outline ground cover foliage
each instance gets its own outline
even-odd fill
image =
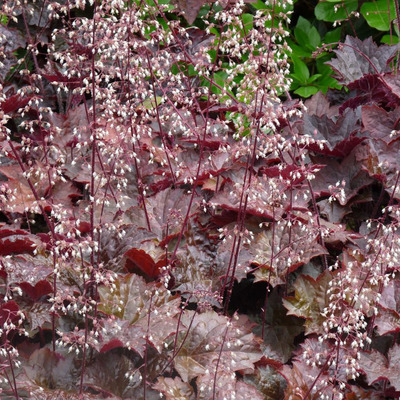
[[[345,399],[391,399],[400,396],[399,372],[400,288],[399,272],[400,88],[395,40],[396,18],[374,20],[365,1],[360,14],[390,36],[380,42],[368,37],[341,34],[339,46],[324,47],[320,74],[314,79],[309,54],[294,56],[302,37],[315,33],[312,22],[297,17],[294,35],[290,1],[105,1],[27,2],[6,0],[1,8],[0,125],[0,336],[1,399]],[[317,19],[329,22],[331,4],[341,16],[343,5],[351,7],[340,21],[358,18],[358,1],[319,2]],[[325,93],[304,89],[296,93],[309,99],[294,98],[293,91],[316,83]],[[314,52],[324,44],[321,33],[306,51]],[[303,72],[304,82],[294,79]]]

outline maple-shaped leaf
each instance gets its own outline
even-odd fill
[[[230,268],[230,274],[234,274],[232,269],[235,262],[235,258],[232,258],[232,254],[237,255],[237,261],[235,268],[234,278],[239,282],[247,276],[247,267],[249,267],[254,256],[249,251],[249,246],[242,242],[238,252],[236,246],[232,246],[238,242],[233,235],[226,238],[221,242],[219,244],[215,259],[215,265],[213,271],[219,278],[225,276]]]
[[[140,387],[143,392],[142,383],[142,377],[139,371],[134,372],[136,368],[135,364],[128,356],[114,352],[108,352],[103,354],[98,354],[88,363],[84,378],[84,385],[100,392],[105,391],[123,399],[132,398],[137,398],[136,388]]]
[[[74,391],[78,385],[79,368],[73,355],[67,353],[63,354],[51,351],[49,348],[42,348],[33,352],[29,359],[28,364],[24,369],[27,376],[30,381],[35,383],[44,388],[51,389],[61,389]]]
[[[93,371],[91,362],[95,361],[97,357],[91,358],[88,362],[84,378],[84,385],[85,389],[83,393],[79,393],[80,370],[81,362],[66,350],[61,348],[59,353],[53,352],[47,348],[42,348],[33,352],[28,359],[16,373],[17,377],[19,398],[23,399],[40,400],[51,400],[55,399],[76,400],[80,399],[85,400],[97,400],[101,399],[120,400],[121,396],[114,395],[107,388],[93,383],[97,377],[96,373],[103,368],[103,382],[106,387],[110,380],[115,382],[114,388],[121,382],[115,379],[116,374],[108,372],[107,378],[105,371],[108,368],[117,367],[111,360],[105,360],[110,362],[102,363],[103,359],[100,356],[99,363],[95,366],[98,368]],[[14,395],[11,397],[3,397],[6,399],[15,397]],[[1,393],[6,394],[7,390]]]
[[[306,115],[312,116],[323,117],[324,115],[331,119],[339,114],[338,109],[340,108],[337,106],[332,106],[329,101],[326,95],[325,95],[320,91],[314,95],[310,98],[305,101],[304,104],[306,108]]]
[[[292,272],[302,265],[307,263],[314,257],[325,254],[326,250],[318,243],[318,236],[319,232],[310,226],[309,232],[305,237],[302,228],[303,224],[299,222],[295,222],[290,224],[282,224],[276,227],[273,235],[272,229],[262,232],[257,235],[255,240],[250,246],[249,251],[254,257],[251,262],[261,267],[254,272],[256,282],[261,281],[265,281],[274,286],[285,283],[288,273]]]
[[[299,129],[302,134],[310,135],[316,142],[308,145],[308,148],[314,152],[328,156],[343,157],[349,154],[354,147],[365,139],[360,132],[361,128],[360,119],[360,111],[347,109],[342,115],[329,117],[327,114],[319,115],[305,113],[303,117],[303,123]]]
[[[353,242],[361,237],[361,235],[352,231],[348,230],[344,224],[334,223],[321,219],[320,222],[324,245],[329,246],[336,248],[342,248],[345,243],[349,242]]]
[[[114,349],[123,348],[134,351],[142,357],[144,357],[146,348],[149,349],[149,346],[160,354],[163,350],[163,346],[170,341],[170,337],[175,335],[179,327],[179,331],[185,328],[181,325],[178,327],[177,319],[170,316],[163,316],[156,313],[150,316],[150,324],[148,329],[148,319],[143,318],[136,323],[132,324],[125,320],[108,318],[101,321],[99,325],[99,339],[97,343],[93,342],[89,344],[100,353],[106,353]]]
[[[183,382],[180,377],[171,378],[165,377],[159,377],[155,385],[153,385],[153,389],[160,391],[164,395],[167,400],[174,400],[178,399],[187,400],[194,400],[196,399],[193,387],[186,382]]]
[[[190,302],[196,302],[202,301],[217,307],[221,307],[221,303],[217,299],[215,295],[220,290],[221,286],[220,278],[226,271],[227,266],[225,257],[222,261],[218,254],[207,248],[208,242],[190,244],[182,247],[177,252],[177,257],[178,261],[174,267],[173,274],[177,281],[177,285],[175,289],[180,292],[182,296],[186,299],[190,298]],[[235,275],[238,280],[242,279]]]
[[[400,332],[400,314],[394,310],[390,309],[386,309],[380,306],[378,308],[378,313],[374,320],[374,324],[376,327],[379,335],[385,335],[389,333]]]
[[[40,242],[36,236],[31,234],[27,231],[20,229],[16,229],[2,228],[0,231],[0,255],[5,256],[15,254],[33,253],[36,247]]]
[[[262,358],[262,354],[260,350],[260,340],[251,331],[251,326],[248,319],[243,315],[234,317],[232,320],[213,311],[209,311],[201,314],[190,311],[185,311],[181,319],[183,324],[191,329],[187,332],[181,332],[178,341],[178,347],[179,351],[174,360],[175,367],[184,382],[190,382],[193,378],[207,376],[205,379],[210,383],[213,379],[217,365],[220,372],[229,371],[229,372],[240,371],[251,373],[255,370],[254,364]]]
[[[117,232],[111,231],[105,231],[101,236],[100,242],[101,246],[100,249],[101,258],[107,268],[117,272],[129,271],[129,265],[127,265],[127,258],[126,254],[132,249],[140,249],[146,253],[154,262],[154,260],[158,261],[159,251],[162,251],[157,246],[158,241],[156,235],[144,228],[142,228],[140,222],[136,220],[137,224],[129,224],[123,226],[125,234],[122,238]],[[146,271],[147,267],[144,268]]]
[[[365,104],[376,104],[382,107],[389,108],[395,108],[400,105],[400,100],[385,83],[382,76],[375,74],[368,74],[351,83],[347,86],[352,96],[342,104],[339,109],[340,113],[349,108],[356,109]]]
[[[273,198],[279,187],[282,194],[287,187],[286,182],[278,177],[274,179],[274,184],[266,183],[268,176],[260,177],[254,176],[252,180],[252,184],[249,190],[249,195],[246,210],[246,214],[270,219],[279,218],[284,212],[281,207],[276,207],[273,212]],[[244,206],[242,196],[242,190],[244,171],[244,167],[237,171],[231,171],[231,175],[234,180],[226,183],[223,189],[215,194],[210,202],[213,207],[221,208],[223,210],[229,210],[239,212]]]
[[[114,283],[115,287],[99,286],[100,303],[98,309],[108,315],[116,317],[111,321],[105,321],[102,333],[102,339],[99,347],[100,351],[104,345],[110,350],[109,342],[115,339],[120,340],[123,346],[132,347],[142,355],[143,349],[147,342],[160,351],[167,337],[176,332],[177,324],[174,317],[179,313],[180,298],[171,295],[162,284],[146,283],[143,278],[135,274],[128,274],[124,276],[118,276]],[[113,347],[118,347],[119,343],[113,342]],[[145,335],[149,330],[150,336]]]
[[[264,343],[268,349],[273,349],[273,357],[285,363],[291,358],[293,350],[296,348],[295,343],[295,337],[304,332],[303,321],[301,318],[297,318],[288,314],[286,309],[283,305],[281,295],[280,297],[278,287],[275,287],[269,295],[265,312],[265,324],[263,328],[264,321],[259,321],[259,325],[252,331],[260,337],[262,336],[262,330],[264,327]]]
[[[265,399],[264,395],[254,386],[239,379],[228,370],[223,372],[217,373],[216,377],[209,374],[202,375],[197,379],[196,383],[199,388],[199,394],[197,398],[200,400],[225,399],[231,398],[233,392],[235,395],[235,400],[249,400],[247,399],[261,400]],[[215,389],[214,391],[214,378],[216,378]]]
[[[298,400],[305,399],[308,394],[307,399],[312,400],[316,400],[320,399],[323,392],[322,390],[314,390],[312,393],[310,390],[311,386],[314,384],[314,380],[317,378],[318,372],[314,376],[309,373],[311,369],[309,366],[304,363],[298,361],[294,361],[291,368],[289,365],[284,365],[280,372],[283,375],[287,382],[287,386],[285,390],[285,395],[284,400],[290,400],[294,399]]]
[[[201,8],[206,2],[206,0],[174,0],[175,4],[176,4],[178,9],[183,12],[185,18],[189,24],[193,24]]]
[[[399,76],[396,72],[392,73],[385,74],[384,78],[385,82],[392,91],[394,95],[396,95],[399,99],[400,97],[400,81]]]
[[[24,307],[24,313],[28,322],[28,326],[24,329],[30,334],[30,338],[31,337],[38,333],[39,328],[44,329],[52,329],[52,316],[51,303],[47,302],[38,302],[33,304],[29,307]]]
[[[393,130],[400,128],[400,126],[397,126],[400,118],[400,107],[398,107],[392,111],[388,111],[375,105],[370,105],[368,106],[364,106],[361,111],[362,115],[362,121],[364,128],[365,133],[370,135],[369,136],[374,139],[378,139],[382,140],[387,144],[395,140],[391,134]]]
[[[356,161],[361,162],[363,169],[368,172],[369,175],[382,182],[386,190],[398,200],[400,197],[400,188],[395,184],[397,177],[397,173],[400,168],[400,161],[398,155],[400,151],[400,140],[398,139],[388,144],[384,141],[379,139],[375,140],[369,139],[371,140],[366,141],[363,146],[357,148],[355,153],[356,157]],[[393,194],[393,187],[395,191]]]
[[[133,248],[129,250],[123,255],[126,257],[125,268],[128,272],[134,272],[140,275],[144,274],[144,277],[147,277],[151,279],[157,278],[160,274],[161,267],[165,266],[165,262],[164,258],[156,263],[152,256],[147,253],[142,249]],[[160,248],[160,252],[162,251]]]
[[[305,318],[306,335],[314,333],[324,334],[322,323],[327,319],[320,314],[329,303],[329,295],[327,292],[330,287],[329,284],[332,279],[332,273],[326,270],[315,281],[312,277],[305,275],[299,275],[294,284],[295,293],[293,297],[286,297],[283,301],[283,305],[288,309],[288,315],[294,315],[300,317]]]
[[[351,208],[348,206],[341,206],[338,202],[334,201],[330,201],[327,199],[318,201],[317,203],[321,217],[325,218],[329,222],[336,224],[340,224],[345,216],[351,213]]]
[[[7,279],[9,284],[19,284],[24,283],[33,287],[41,281],[46,280],[53,272],[54,267],[51,258],[38,254],[34,255],[28,254],[16,254],[9,258],[4,262],[5,270],[7,274]],[[48,289],[48,286],[41,286]],[[36,294],[40,294],[40,289]]]
[[[45,280],[41,280],[34,285],[35,286],[32,285],[28,282],[21,282],[19,285],[24,292],[35,302],[39,301],[42,298],[53,292],[53,288],[49,281]]]
[[[397,279],[391,279],[387,285],[385,285],[382,291],[381,296],[379,300],[379,305],[384,308],[392,310],[400,313],[400,281]]]
[[[378,47],[373,41],[371,36],[363,41],[357,38],[347,36],[344,44],[340,45],[338,49],[334,51],[337,57],[326,63],[334,69],[337,74],[336,78],[340,84],[348,84],[361,78],[366,74],[372,74],[388,72],[391,68],[387,65],[395,55],[397,51],[397,46],[382,45]]]
[[[343,393],[343,390],[339,390],[338,383],[340,382],[345,385],[350,378],[348,366],[348,360],[357,357],[357,351],[348,346],[337,347],[325,340],[321,341],[314,337],[306,339],[295,353],[293,358],[292,369],[288,365],[284,365],[279,372],[284,376],[287,381],[288,385],[285,391],[285,400],[293,398],[299,399],[320,399],[323,395],[329,398],[336,398],[338,393]]]
[[[159,240],[167,239],[179,233],[181,229],[183,221],[189,206],[190,200],[190,195],[182,189],[173,189],[169,188],[162,191],[153,196],[146,199],[146,207],[150,221],[151,231],[156,234]],[[198,206],[194,202],[191,209],[191,214],[195,214]],[[165,237],[168,232],[168,238]]]
[[[77,189],[73,183],[69,182],[57,181],[55,185],[47,190],[45,194],[45,198],[49,199],[49,207],[53,207],[53,204],[67,208],[72,206],[74,200],[79,199],[83,194]]]
[[[4,210],[8,212],[14,212],[23,214],[29,210],[36,212],[40,211],[39,207],[26,178],[24,176],[19,166],[15,164],[8,165],[0,165],[0,173],[6,176],[8,179],[5,184],[12,193],[9,197],[7,202],[4,205]],[[38,194],[41,198],[44,194],[44,185],[41,185]],[[33,184],[38,183],[38,180],[32,177],[30,180]]]
[[[381,379],[390,381],[390,384],[398,391],[400,391],[400,378],[398,370],[400,362],[400,345],[397,344],[389,350],[387,359],[383,354],[375,350],[368,352],[362,352],[359,363],[361,372],[366,375],[368,384],[371,385],[375,382],[381,380]]]
[[[336,196],[339,202],[342,206],[346,205],[351,199],[357,195],[360,190],[370,185],[373,181],[362,168],[356,157],[360,146],[357,146],[350,154],[341,161],[334,158],[315,156],[311,156],[312,161],[320,165],[325,165],[325,167],[315,174],[315,178],[311,183],[313,189],[317,197],[322,196],[330,196],[332,193],[330,187],[336,187],[337,182],[344,182],[345,184],[343,188],[344,192],[344,196],[335,193]]]

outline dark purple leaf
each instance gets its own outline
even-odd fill
[[[294,284],[295,293],[293,297],[288,297],[283,300],[283,305],[288,309],[288,315],[294,315],[305,319],[306,335],[313,333],[324,334],[323,322],[326,318],[321,315],[323,311],[329,304],[329,294],[327,293],[332,276],[331,272],[325,271],[315,281],[313,278],[306,275],[299,275]]]
[[[193,24],[201,8],[206,2],[206,0],[175,0],[175,1],[177,5],[178,9],[184,13],[185,18],[189,24]]]
[[[37,239],[32,235],[28,232],[20,229],[10,229],[4,228],[0,230],[0,255],[3,256],[15,254],[32,253],[36,247],[38,243]]]
[[[347,109],[357,109],[360,105],[369,104],[376,104],[388,108],[394,108],[400,106],[400,99],[394,95],[384,82],[382,77],[378,75],[369,74],[349,84],[348,88],[353,96],[343,103],[339,110],[341,114]]]
[[[146,277],[153,278],[153,279],[158,277],[160,273],[160,268],[165,265],[165,261],[162,260],[158,263],[155,262],[151,256],[141,249],[134,248],[127,251],[124,255],[126,259],[125,268],[128,272],[143,273]]]
[[[27,282],[21,282],[19,285],[24,292],[35,302],[39,301],[42,297],[47,295],[53,292],[53,289],[51,284],[46,280],[41,280],[34,285],[34,286]]]
[[[1,103],[0,104],[0,109],[2,109],[5,114],[11,113],[17,110],[26,106],[29,101],[34,97],[32,96],[26,96],[22,98],[21,97],[21,96],[16,94],[5,100]]]
[[[400,161],[399,157],[400,147],[400,140],[396,140],[387,145],[383,140],[373,140],[371,139],[364,143],[364,145],[357,148],[355,154],[356,158],[356,162],[360,163],[365,171],[367,171],[370,176],[382,182],[390,195],[394,195],[395,199],[400,198],[400,188],[395,186],[398,172],[400,169]],[[393,190],[395,187],[395,193],[393,194]]]
[[[59,353],[56,353],[47,348],[41,348],[32,354],[29,359],[28,366],[25,367],[25,373],[30,380],[41,387],[51,389],[61,389],[75,391],[78,386],[79,366],[75,363],[74,358],[71,354],[65,356]]]
[[[115,288],[102,286],[98,289],[101,302],[98,309],[113,318],[103,322],[102,336],[99,346],[99,350],[106,346],[116,345],[115,339],[121,341],[125,347],[132,348],[142,355],[147,342],[160,352],[167,338],[177,331],[177,323],[175,317],[179,312],[180,299],[170,294],[163,285],[152,283],[146,284],[143,278],[134,274],[128,274],[124,277],[120,275],[115,282]],[[147,339],[147,333],[149,329],[151,333]],[[152,312],[150,320],[148,313]]]
[[[347,204],[360,190],[370,185],[373,181],[363,169],[358,162],[358,147],[354,150],[342,161],[332,158],[316,156],[312,156],[311,158],[313,162],[321,165],[325,164],[325,168],[315,174],[315,179],[311,181],[311,184],[316,196],[329,196],[333,194],[329,188],[330,186],[333,188],[339,183],[339,189],[334,191],[340,204],[343,206]],[[341,196],[341,187],[344,191],[344,197]],[[343,180],[345,184],[344,187],[340,186]]]
[[[260,267],[254,273],[255,277],[255,281],[265,281],[274,286],[285,283],[289,273],[294,271],[300,266],[309,262],[313,258],[325,254],[326,250],[318,243],[318,238],[319,232],[309,224],[304,224],[300,222],[292,222],[290,227],[287,223],[276,227],[274,235],[271,229],[262,232],[257,235],[254,242],[250,246],[249,251],[253,256],[252,263]],[[309,226],[308,235],[304,236],[302,226]]]
[[[4,323],[11,324],[9,323],[14,323],[18,320],[20,319],[19,312],[19,307],[17,303],[15,301],[11,300],[4,303],[4,302],[0,304],[0,326],[3,328]]]
[[[339,45],[338,49],[334,51],[337,56],[327,63],[335,70],[337,74],[336,79],[342,84],[348,84],[357,80],[368,74],[378,74],[390,71],[388,64],[395,55],[397,50],[397,46],[382,45],[378,47],[373,41],[371,36],[363,41],[357,38],[347,36],[344,44]]]
[[[129,399],[137,398],[138,393],[134,392],[136,388],[142,387],[142,376],[139,371],[135,371],[135,363],[127,357],[116,352],[110,352],[97,355],[87,367],[84,379],[84,385],[100,392],[106,392],[123,399]]]
[[[175,400],[181,398],[187,400],[194,400],[196,399],[193,387],[188,383],[184,382],[178,377],[173,378],[163,377],[159,377],[156,384],[152,386],[154,389],[159,391],[165,396],[166,400]]]
[[[34,287],[38,282],[46,280],[53,272],[53,268],[52,260],[47,257],[40,255],[21,254],[19,255],[15,255],[7,260],[6,268],[5,270],[7,274],[7,280],[9,284],[19,284],[24,282]]]
[[[346,157],[355,147],[366,138],[360,133],[360,116],[358,111],[347,110],[344,114],[334,118],[330,118],[326,115],[319,116],[315,115],[304,114],[303,132],[306,134],[311,134],[313,138],[319,142],[309,145],[309,149],[317,153],[323,154],[327,156]],[[320,147],[320,141],[325,145]]]
[[[320,215],[328,221],[334,224],[340,224],[345,216],[351,213],[351,208],[341,206],[338,202],[334,201],[330,201],[327,199],[321,200],[317,203],[319,209]]]
[[[211,383],[214,375],[210,371],[214,370],[218,359],[219,370],[222,375],[227,371],[241,371],[249,373],[254,371],[254,364],[262,358],[262,354],[260,350],[260,340],[251,333],[251,326],[247,318],[243,315],[234,317],[229,325],[227,317],[222,316],[213,311],[198,314],[193,311],[186,311],[182,316],[182,323],[190,329],[186,338],[186,333],[182,332],[179,336],[178,346],[180,350],[174,360],[175,367],[184,382],[189,382],[196,377],[201,377],[200,381]]]
[[[306,100],[304,104],[306,108],[306,114],[310,116],[316,116],[320,118],[326,116],[331,119],[339,114],[338,109],[340,108],[337,106],[332,106],[329,101],[327,97],[322,92],[318,92],[310,98]]]
[[[303,319],[288,315],[287,311],[282,303],[282,299],[279,293],[279,287],[275,287],[268,295],[267,306],[265,310],[264,343],[269,349],[273,349],[273,358],[282,362],[285,363],[291,358],[293,350],[296,348],[295,342],[295,338],[299,335],[304,332],[304,323]],[[259,325],[252,331],[259,336],[262,337],[262,322],[259,322]]]
[[[400,107],[398,107],[394,110],[389,112],[377,106],[372,105],[362,107],[362,121],[364,128],[364,134],[368,134],[374,140],[378,139],[382,140],[387,144],[395,140],[396,137],[392,135],[392,131],[400,130]]]
[[[101,353],[103,353],[111,350],[115,348],[118,348],[123,347],[126,345],[120,341],[122,340],[116,339],[112,339],[101,347],[100,352]]]
[[[399,98],[400,98],[400,81],[399,74],[395,72],[393,73],[385,74],[384,78],[385,82],[396,96]]]
[[[389,333],[400,333],[400,314],[394,310],[390,309],[386,309],[382,307],[379,307],[379,311],[377,316],[375,317],[374,324],[376,327],[379,335],[385,335]]]
[[[390,383],[398,392],[400,389],[400,379],[398,372],[398,368],[400,361],[400,345],[396,345],[390,349],[387,358],[376,350],[373,350],[369,352],[361,352],[360,369],[367,377],[368,384],[370,385],[382,379],[390,381]]]

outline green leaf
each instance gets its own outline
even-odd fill
[[[250,31],[249,30],[253,29],[253,24],[254,16],[251,14],[246,13],[242,15],[243,26],[244,26],[246,33]]]
[[[310,76],[308,67],[307,66],[304,62],[298,59],[293,59],[294,70],[294,74],[293,74],[300,82],[305,83],[306,83]]]
[[[8,21],[8,19],[7,15],[0,13],[0,24],[5,25],[7,25]]]
[[[261,0],[258,0],[254,3],[250,3],[252,7],[253,7],[258,10],[265,9],[267,9],[268,8],[266,4]]]
[[[313,75],[308,79],[307,83],[309,84],[313,82],[322,76],[324,75],[321,74],[315,74]]]
[[[353,11],[356,11],[358,6],[358,0],[347,0],[343,1],[339,0],[338,1],[334,0],[334,1],[324,2],[320,2],[315,8],[315,15],[317,19],[329,22],[335,22],[339,20],[344,20],[348,18],[348,14]],[[334,5],[331,3],[337,3]]]
[[[294,91],[295,94],[297,94],[302,97],[307,98],[318,92],[319,90],[317,87],[313,86],[303,86]]]
[[[312,56],[312,51],[303,48],[294,43],[291,39],[287,39],[287,43],[292,51],[291,52],[287,52],[288,57],[292,58],[290,59],[297,58],[311,58]]]
[[[318,83],[320,90],[324,93],[326,93],[328,89],[341,89],[342,87],[343,86],[339,85],[336,79],[331,77],[332,76],[325,76],[320,79],[319,79]]]
[[[226,77],[227,79],[228,75],[226,71],[219,71],[214,74],[213,79],[217,85],[218,83],[218,85],[223,88],[224,87],[226,82]],[[212,92],[216,94],[222,93],[221,92],[221,90],[217,87],[213,85],[211,88]]]
[[[158,23],[162,26],[165,31],[169,31],[169,27],[167,22],[162,18],[157,18]]]
[[[156,102],[154,98],[155,97],[149,97],[144,100],[142,104],[142,105],[145,109],[149,110],[153,109],[161,104],[162,104],[162,102],[163,98],[159,96],[156,96]],[[157,101],[157,105],[156,103]]]
[[[327,44],[339,42],[341,39],[341,34],[342,28],[340,27],[333,30],[327,32],[324,37],[323,43]]]
[[[399,43],[399,37],[394,35],[384,35],[381,39],[381,43],[387,44],[389,45],[393,45]]]
[[[294,34],[297,41],[301,46],[306,48],[310,50],[315,50],[317,46],[321,43],[321,39],[319,34],[316,28],[312,26],[310,22],[301,16],[300,16],[298,20],[297,24],[294,30]]]
[[[218,38],[220,37],[220,33],[215,27],[211,27],[213,28],[210,28],[210,33],[213,34]]]
[[[390,28],[390,24],[393,19],[395,19],[396,15],[395,2],[393,1],[381,0],[376,0],[378,1],[368,2],[363,4],[360,11],[363,16],[367,22],[369,26],[381,31],[388,31]],[[387,8],[389,3],[389,9]]]

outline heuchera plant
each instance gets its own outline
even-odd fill
[[[400,396],[400,382],[398,377],[400,310],[399,257],[400,79],[394,67],[398,48],[350,37],[340,45],[330,63],[343,90],[316,94],[304,103],[291,98],[286,38],[291,2],[195,1],[188,0],[28,2],[4,0],[1,11],[0,184],[0,391],[3,399],[232,399],[325,399],[392,398]]]

